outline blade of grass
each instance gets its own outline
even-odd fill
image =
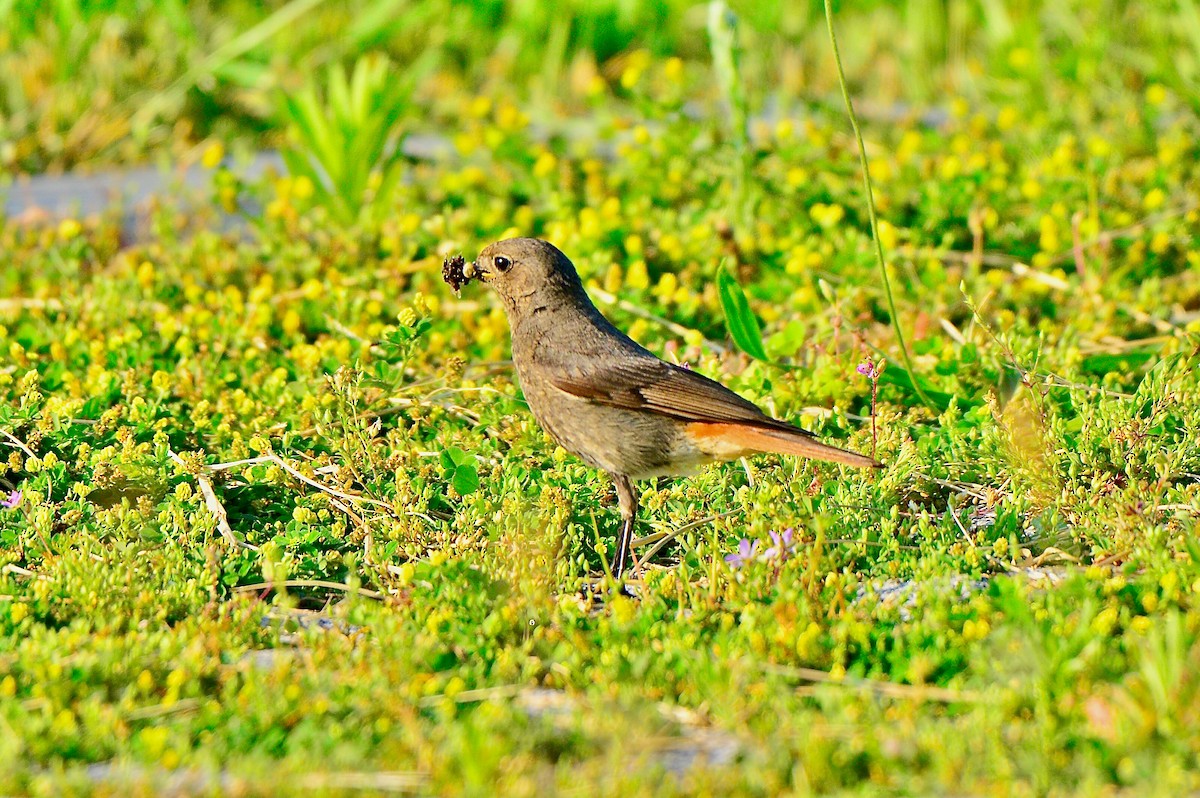
[[[824,0],[825,16],[841,90],[858,148],[867,203],[873,243],[890,315],[905,369],[909,376],[914,390],[925,405],[936,411],[938,406],[927,395],[918,382],[896,308],[894,297],[878,230],[878,221],[873,196],[873,187],[864,142],[848,89],[833,24],[832,0]]]

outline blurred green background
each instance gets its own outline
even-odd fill
[[[9,171],[32,172],[135,161],[180,150],[210,134],[264,148],[273,145],[272,89],[296,87],[325,64],[350,61],[365,51],[382,51],[403,66],[432,51],[441,56],[416,93],[412,109],[434,127],[455,111],[446,102],[460,92],[513,98],[537,115],[582,111],[598,90],[623,95],[622,76],[640,54],[680,57],[698,88],[709,84],[705,5],[683,0],[452,2],[445,0],[294,0],[284,3],[123,0],[5,0],[0,3],[0,166]],[[909,0],[902,2],[834,3],[847,74],[866,111],[945,106],[953,98],[1020,105],[1024,111],[1082,124],[1127,92],[1159,83],[1199,108],[1195,89],[1200,67],[1200,5],[1194,0],[1049,0]],[[834,99],[836,86],[820,2],[734,2],[745,48],[743,70],[752,106],[761,110]]]

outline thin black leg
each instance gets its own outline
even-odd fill
[[[622,522],[613,565],[613,573],[619,579],[624,575],[630,556],[634,529],[638,507],[638,498],[636,490],[631,479],[625,475],[612,474],[617,491]]]

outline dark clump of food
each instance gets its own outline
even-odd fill
[[[442,273],[443,279],[456,293],[463,286],[471,280],[464,273],[464,269],[466,262],[465,258],[461,255],[457,255],[444,260]]]

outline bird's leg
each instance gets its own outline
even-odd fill
[[[622,523],[618,539],[616,553],[614,559],[614,575],[619,579],[624,575],[627,563],[630,558],[634,527],[638,508],[638,496],[632,480],[628,476],[617,474],[612,474],[618,497]]]

